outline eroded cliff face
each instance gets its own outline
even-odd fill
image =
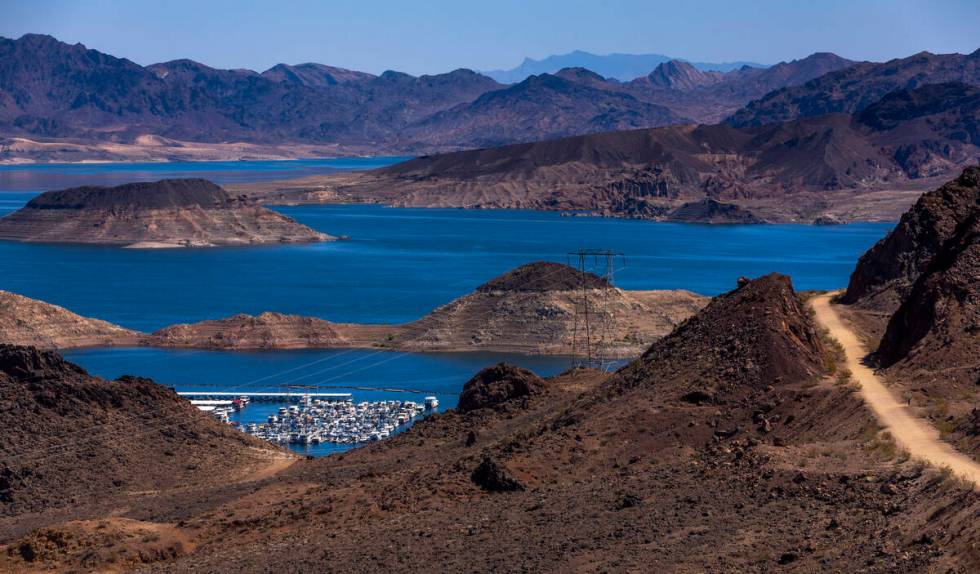
[[[89,243],[137,247],[176,247],[313,242],[333,239],[276,212],[230,195],[221,187],[202,179],[173,179],[149,183],[135,183],[112,187],[83,187],[44,193],[30,201],[26,206],[0,220],[0,239],[39,242]]]
[[[980,210],[980,167],[969,167],[958,178],[933,191],[924,194],[909,211],[904,214],[896,228],[861,257],[851,277],[843,302],[889,314],[894,313],[910,293],[915,283],[928,269],[931,262],[971,216]]]

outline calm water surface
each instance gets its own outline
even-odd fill
[[[617,265],[616,284],[629,289],[687,289],[710,296],[732,289],[739,275],[755,276],[774,271],[790,274],[799,290],[843,287],[859,255],[885,234],[893,224],[856,224],[829,227],[786,225],[732,226],[687,225],[599,218],[565,217],[552,213],[506,210],[399,209],[355,205],[276,207],[279,211],[325,233],[350,236],[351,240],[311,245],[175,250],[134,250],[105,247],[0,243],[0,288],[64,306],[74,311],[147,332],[174,323],[272,311],[316,316],[335,321],[379,323],[411,321],[516,265],[542,259],[565,262],[568,252],[581,248],[606,248],[624,252],[626,263]],[[414,394],[360,389],[356,387],[423,390],[439,396],[443,408],[453,406],[463,382],[481,367],[506,358],[548,375],[568,367],[568,359],[475,354],[412,354],[370,351],[207,352],[148,349],[96,349],[66,352],[67,356],[98,375],[113,377],[126,373],[145,375],[183,390],[234,389],[258,385],[277,386],[301,376],[300,383],[352,389],[355,400],[418,397]],[[36,194],[29,190],[93,183],[100,184],[192,174],[222,182],[268,179],[391,163],[390,157],[360,160],[314,160],[299,162],[224,162],[213,164],[144,164],[137,166],[51,166],[0,170],[0,216],[18,208]],[[242,414],[248,420],[263,420],[273,405],[253,405]]]

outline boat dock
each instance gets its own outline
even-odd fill
[[[254,402],[300,402],[304,397],[327,402],[347,402],[352,401],[352,393],[296,392],[260,392],[238,391],[231,392],[215,391],[177,391],[178,395],[193,401],[214,401],[231,400],[241,397],[247,397]]]

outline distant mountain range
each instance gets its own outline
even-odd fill
[[[745,128],[724,124],[668,127],[598,134],[423,157],[348,179],[334,190],[355,200],[416,207],[513,208],[581,212],[622,217],[676,220],[800,221],[864,219],[888,219],[905,210],[907,197],[894,190],[930,188],[935,177],[947,178],[968,165],[980,163],[980,89],[957,81],[892,92],[856,114],[834,114]],[[873,195],[887,189],[891,196]]]
[[[577,50],[565,54],[549,56],[541,60],[527,58],[518,66],[512,69],[487,71],[483,73],[500,83],[508,84],[520,82],[533,75],[544,74],[552,74],[564,68],[585,68],[605,77],[626,82],[646,75],[658,65],[677,59],[661,54],[623,54],[617,53],[602,55]],[[690,62],[695,68],[705,71],[729,72],[747,66],[755,68],[766,68],[762,63],[740,62],[714,63]]]
[[[42,35],[26,35],[16,40],[0,38],[0,162],[114,159],[123,147],[149,149],[150,159],[172,157],[168,150],[180,150],[180,157],[216,159],[207,146],[225,146],[223,153],[248,155],[247,146],[295,146],[292,153],[310,155],[312,146],[322,146],[321,154],[404,153],[414,155],[527,142],[582,134],[693,123],[716,123],[731,117],[735,125],[755,125],[837,111],[858,112],[890,91],[950,80],[980,85],[976,53],[967,56],[923,54],[882,64],[856,63],[825,52],[764,68],[743,66],[729,71],[712,70],[679,60],[662,62],[630,82],[614,81],[588,68],[576,67],[535,75],[508,86],[468,69],[417,77],[393,71],[376,75],[318,64],[278,65],[263,72],[217,69],[186,59],[145,66]]]

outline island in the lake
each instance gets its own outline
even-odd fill
[[[553,355],[574,354],[621,358],[634,357],[704,306],[709,298],[684,290],[633,291],[616,288],[604,278],[559,263],[535,262],[516,268],[481,285],[475,291],[438,308],[418,320],[404,324],[369,324],[335,323],[318,318],[267,312],[256,316],[241,314],[226,318],[166,327],[148,335],[75,315],[59,307],[7,293],[21,303],[0,308],[0,325],[7,325],[0,342],[31,345],[43,348],[63,348],[114,345],[127,345],[224,350],[258,350],[316,348],[372,348],[416,352],[450,352],[487,351]]]
[[[88,186],[43,193],[32,199],[26,206],[0,219],[0,240],[35,242],[100,244],[141,248],[226,246],[330,241],[336,238],[312,229],[272,210],[255,204],[244,197],[233,196],[216,184],[203,179],[167,179],[155,182],[130,183],[114,187]]]

